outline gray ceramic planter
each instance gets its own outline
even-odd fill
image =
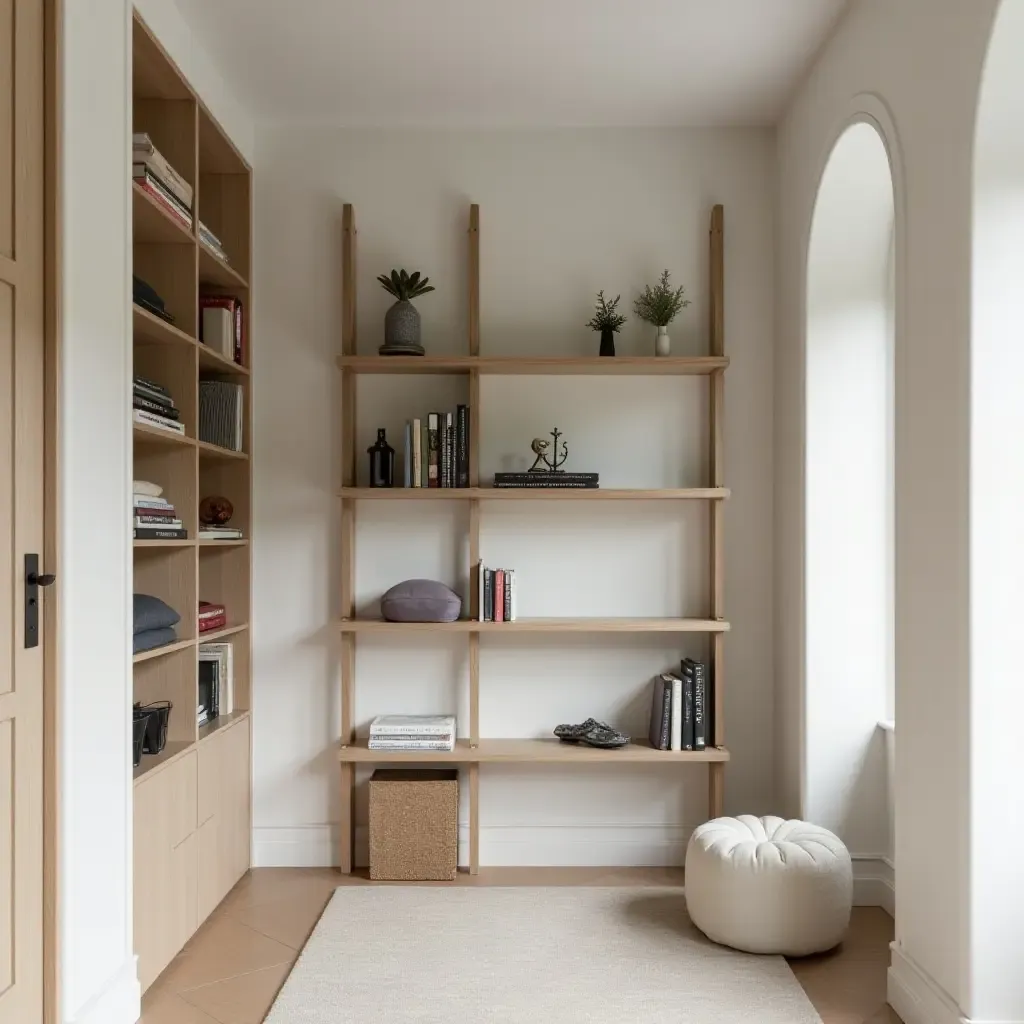
[[[399,300],[390,307],[385,316],[385,345],[389,347],[394,346],[419,346],[421,335],[421,320],[419,312],[409,300]]]

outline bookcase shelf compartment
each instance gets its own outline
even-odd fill
[[[133,202],[133,241],[140,243],[189,246],[194,244],[191,227],[186,225],[168,212],[137,183],[132,182]]]
[[[249,369],[219,354],[200,342],[197,349],[200,372],[221,375],[234,375],[247,376],[251,373]]]
[[[133,303],[133,335],[135,344],[158,344],[179,345],[186,348],[196,346],[196,339],[174,325],[169,323],[140,306]]]
[[[210,285],[228,290],[235,288],[247,289],[248,285],[245,276],[232,266],[218,258],[210,248],[201,240],[198,244],[199,260],[199,277],[200,285]]]
[[[196,642],[194,639],[185,639],[156,648],[149,650],[137,653],[133,655],[133,663],[137,664],[166,656],[175,652],[189,648],[194,647]]]
[[[200,727],[198,731],[198,741],[201,745],[234,724],[250,715],[249,710],[239,710],[226,714],[221,714],[212,722]]]
[[[376,764],[402,763],[493,764],[497,763],[520,764],[652,764],[721,763],[729,760],[729,752],[724,748],[713,747],[700,751],[664,751],[651,748],[647,742],[640,740],[621,748],[608,750],[581,745],[563,743],[555,738],[502,739],[481,739],[475,747],[468,739],[458,739],[454,751],[391,751],[369,750],[366,738],[340,748],[337,756],[341,762]]]
[[[667,357],[498,357],[476,356],[376,356],[351,354],[340,356],[337,361],[340,368],[360,374],[452,374],[476,372],[487,375],[592,375],[705,376],[727,368],[730,361],[725,356]]]
[[[403,501],[442,500],[535,501],[645,501],[668,500],[725,500],[731,495],[728,488],[597,489],[575,488],[507,488],[485,487],[459,488],[387,488],[349,487],[340,489],[340,497],[365,500]]]
[[[133,433],[136,446],[156,446],[173,448],[188,447],[193,447],[197,444],[194,438],[157,427],[133,421]]]
[[[198,441],[199,454],[201,458],[221,459],[230,460],[237,460],[241,461],[250,459],[248,453],[243,451],[239,452],[205,441]]]
[[[206,643],[222,640],[240,633],[248,629],[248,623],[236,623],[217,629],[199,634],[199,643]]]

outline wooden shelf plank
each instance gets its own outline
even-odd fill
[[[249,455],[244,452],[239,452],[224,448],[221,446],[200,440],[196,442],[201,458],[202,456],[218,459],[235,460],[249,460]]]
[[[250,712],[246,710],[238,710],[228,714],[222,714],[212,722],[200,727],[198,731],[198,742],[201,744],[218,733],[223,731],[237,722],[249,716]]]
[[[247,623],[228,625],[222,628],[199,634],[196,643],[208,643],[220,640],[239,633],[249,628]]]
[[[201,284],[208,284],[227,289],[236,288],[248,289],[248,285],[244,276],[236,269],[216,256],[210,248],[204,242],[199,241],[199,280]]]
[[[219,354],[202,343],[198,343],[198,356],[200,372],[205,371],[220,374],[233,374],[247,376],[251,373],[249,369]]]
[[[133,663],[137,664],[158,658],[186,649],[195,645],[196,639],[185,639],[156,648],[134,654],[133,657]]]
[[[196,744],[191,741],[167,741],[163,751],[159,754],[152,755],[148,754],[143,754],[141,763],[138,767],[133,769],[133,780],[136,785],[156,769],[164,767],[177,760],[191,750]]]
[[[423,751],[369,751],[366,738],[362,738],[352,745],[340,747],[338,756],[340,761],[348,763],[424,763],[471,764],[477,763],[554,764],[664,764],[724,762],[729,760],[729,752],[724,748],[710,748],[703,751],[664,751],[652,749],[645,741],[639,740],[621,748],[609,750],[564,743],[554,738],[522,739],[481,739],[478,746],[471,747],[468,739],[459,739],[453,752]]]
[[[249,542],[247,538],[229,539],[224,540],[208,539],[199,539],[198,544],[200,548],[223,548],[247,546]]]
[[[133,240],[138,243],[150,243],[191,245],[195,243],[191,227],[180,222],[137,184],[133,182],[132,186],[133,200]]]
[[[197,442],[191,437],[157,427],[133,421],[133,438],[136,445],[180,447],[194,447]]]
[[[391,633],[412,632],[517,634],[524,633],[679,633],[687,632],[710,633],[727,632],[731,626],[723,620],[676,618],[595,618],[550,618],[518,619],[513,622],[483,622],[466,619],[443,623],[420,622],[412,623],[400,623],[374,619],[340,620],[339,627],[343,633]]]
[[[133,336],[136,343],[141,341],[147,343],[181,345],[187,347],[197,345],[196,340],[184,331],[156,316],[138,305],[133,304]]]
[[[189,539],[133,539],[133,547],[137,549],[154,548],[160,548],[175,549],[186,548],[195,546],[195,540]]]
[[[730,490],[725,488],[625,489],[511,488],[480,487],[472,488],[384,488],[351,487],[340,489],[340,497],[367,500],[405,501],[440,500],[502,500],[506,501],[555,500],[561,501],[684,500],[720,500],[730,497]]]
[[[658,376],[681,375],[706,375],[727,368],[730,360],[723,356],[675,357],[618,357],[612,358],[590,357],[450,357],[446,356],[394,357],[342,355],[337,360],[339,366],[359,374],[449,374],[468,373],[474,369],[486,375],[643,375]]]

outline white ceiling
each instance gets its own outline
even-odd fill
[[[306,121],[356,126],[753,125],[774,123],[790,92],[843,9],[847,0],[176,0],[180,9],[256,121]]]

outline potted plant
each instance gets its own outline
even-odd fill
[[[668,326],[681,310],[690,304],[689,300],[684,298],[684,287],[672,289],[670,285],[670,275],[667,269],[662,274],[656,287],[646,286],[642,294],[634,301],[634,310],[638,317],[658,328],[655,347],[657,356],[668,356],[670,352],[670,341],[667,331]]]
[[[385,316],[385,343],[379,350],[379,355],[424,355],[424,350],[420,342],[421,334],[421,322],[419,313],[410,300],[435,290],[433,286],[429,286],[427,277],[422,277],[418,271],[410,275],[403,269],[399,271],[393,269],[390,275],[379,275],[377,279],[386,291],[397,300],[388,310]]]
[[[615,356],[614,336],[626,321],[626,317],[616,311],[622,295],[617,295],[613,300],[607,301],[604,296],[603,290],[598,292],[595,314],[586,326],[601,334],[599,355],[604,356]]]

